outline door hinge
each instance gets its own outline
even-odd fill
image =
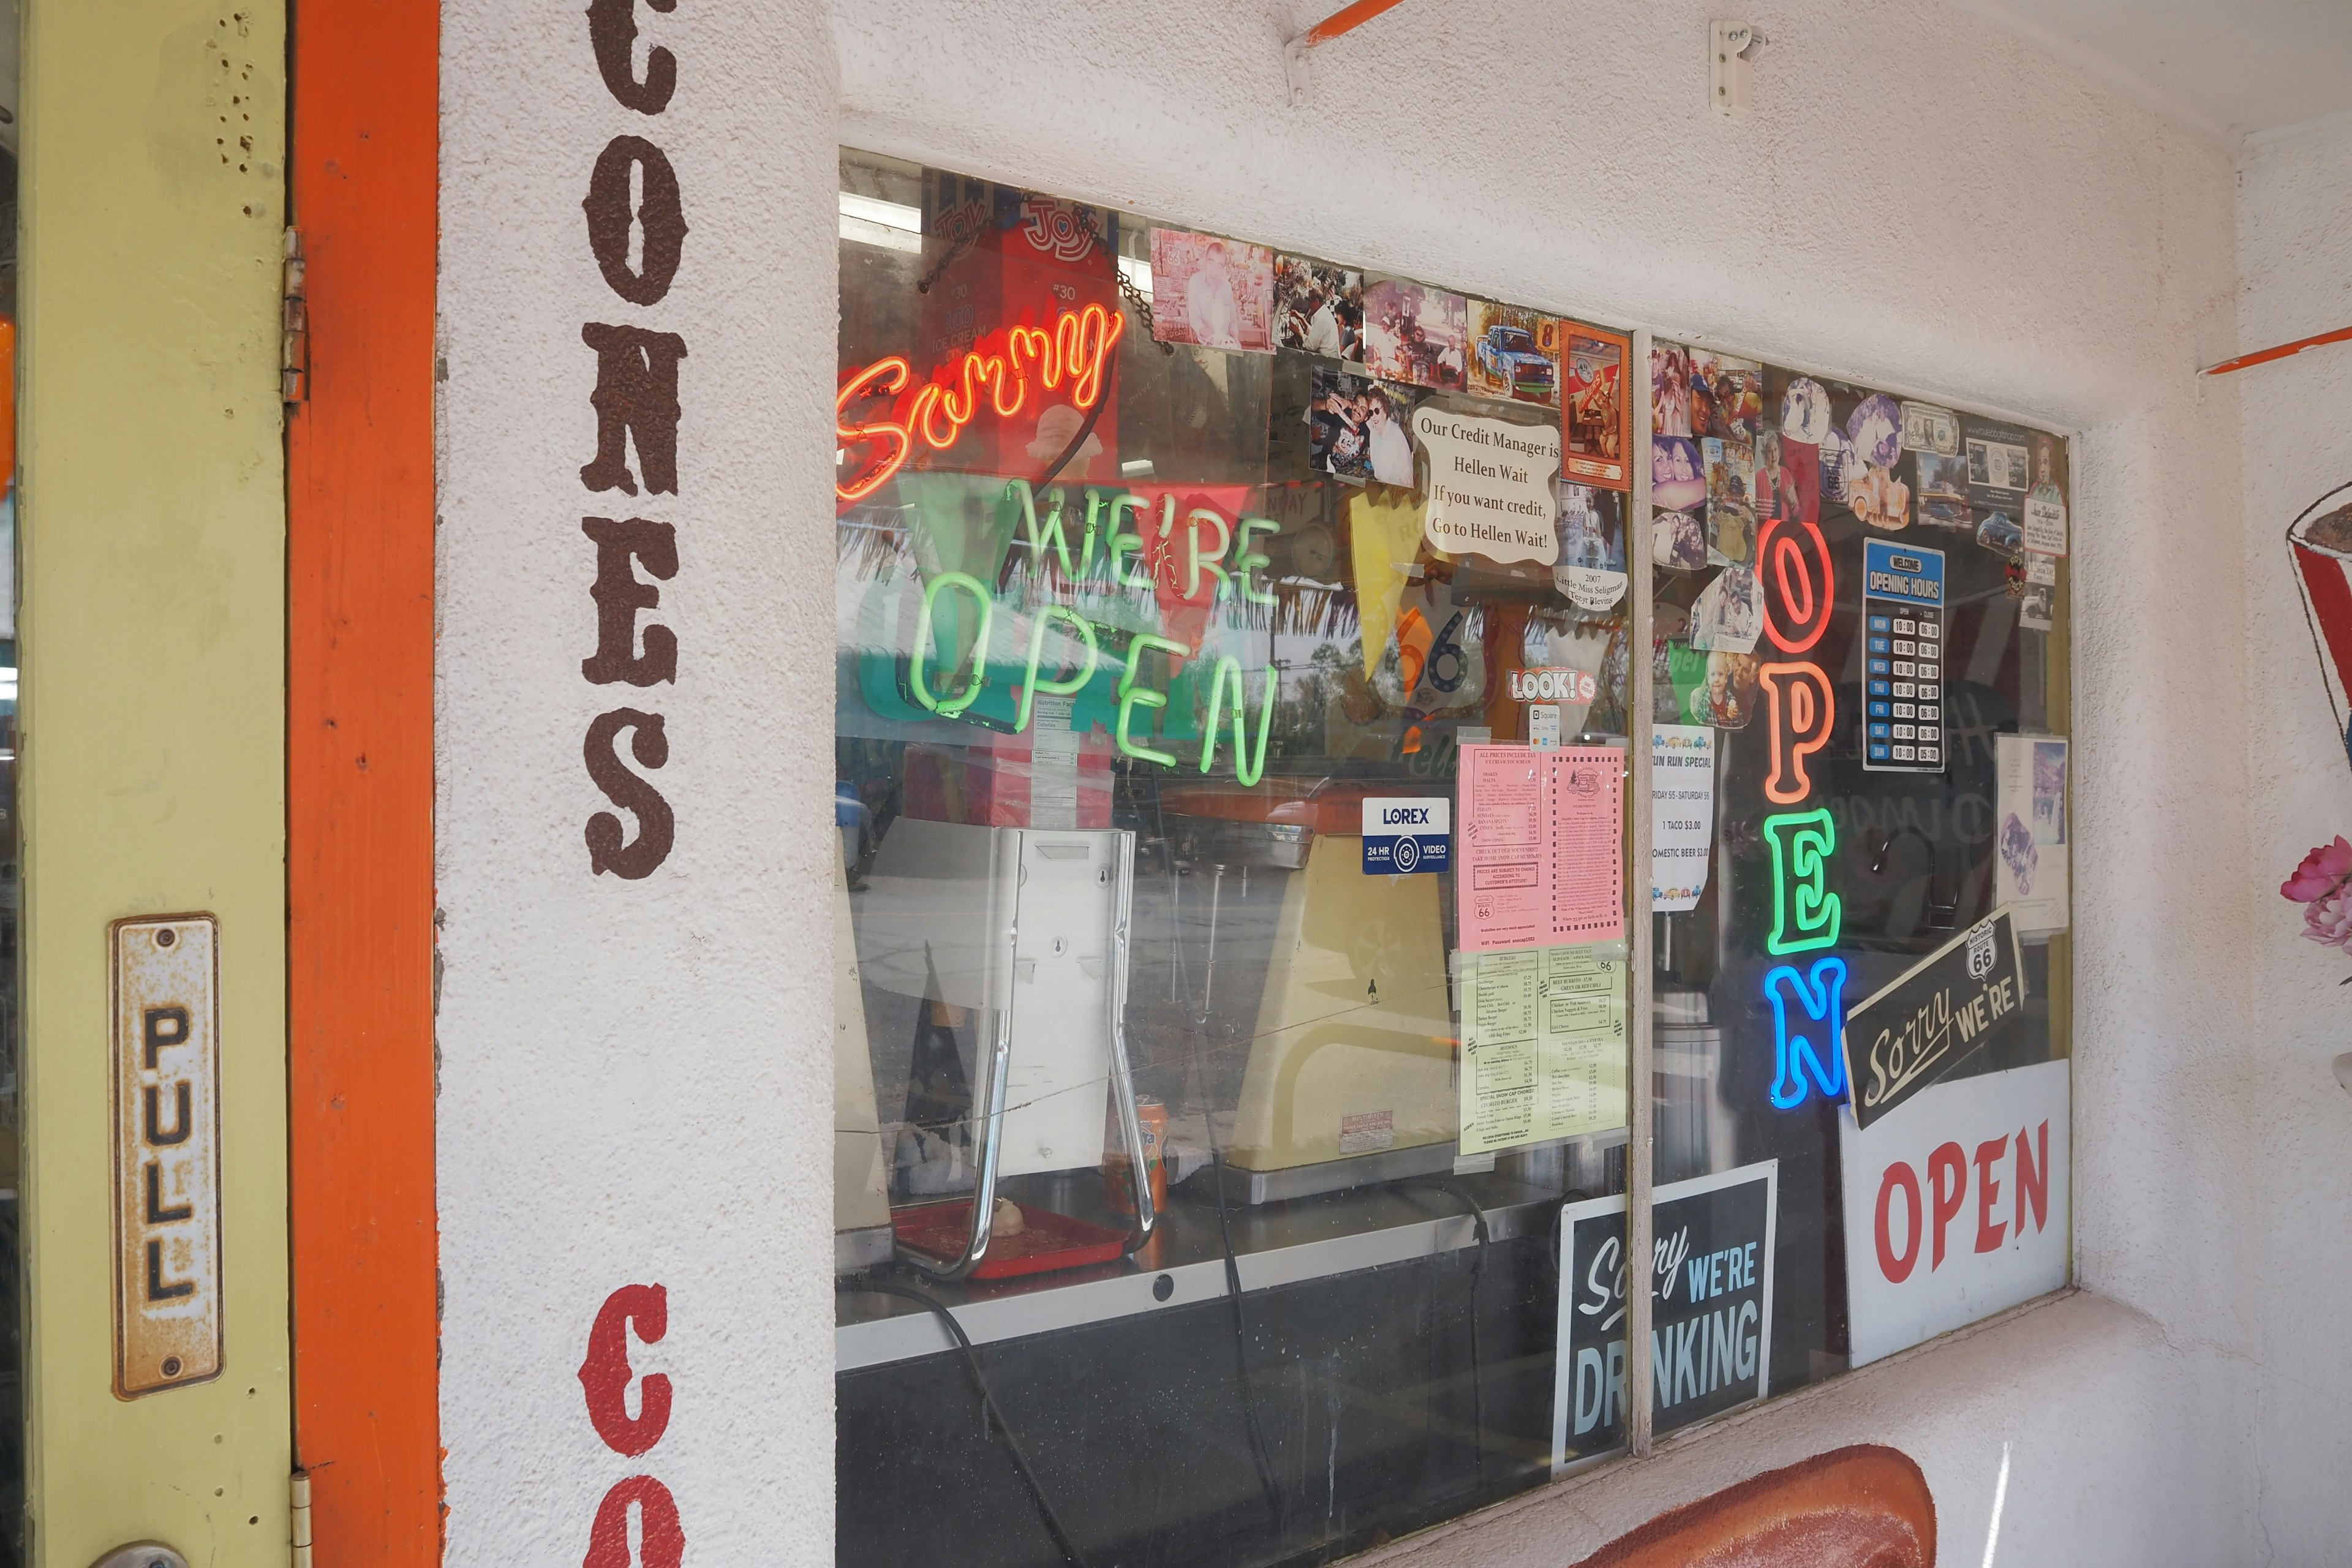
[[[301,231],[289,226],[284,232],[281,363],[281,399],[289,405],[308,402],[310,367],[304,257]]]
[[[291,1568],[312,1568],[311,1515],[310,1510],[310,1479],[306,1472],[299,1470],[292,1475],[289,1491],[290,1507]]]

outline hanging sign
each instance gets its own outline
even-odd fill
[[[1859,1366],[2065,1285],[2069,1228],[2069,1062],[2059,1060],[1937,1083],[1864,1130],[1840,1118],[1841,1165],[1852,1365]]]
[[[2021,1023],[2025,995],[2025,979],[2011,911],[2004,907],[1957,936],[1890,984],[1849,1010],[1843,1030],[1853,1117],[1865,1129]]]
[[[1429,458],[1425,535],[1432,546],[1450,553],[1475,552],[1499,563],[1524,561],[1551,565],[1559,552],[1554,483],[1560,463],[1560,436],[1556,426],[1519,425],[1451,412],[1426,403],[1412,413],[1413,433]]]
[[[1652,1300],[1654,1431],[1662,1434],[1768,1396],[1769,1393],[1777,1205],[1776,1160],[1660,1186],[1654,1193],[1654,1253],[1646,1271]],[[1626,1197],[1620,1194],[1566,1205],[1562,1222],[1552,1449],[1555,1472],[1576,1458],[1623,1447],[1628,1418]]]
[[[1941,669],[1945,613],[1946,557],[1942,552],[1869,539],[1864,544],[1864,606],[1866,646],[1866,721],[1865,770],[1941,773],[1944,770],[1941,714]]]

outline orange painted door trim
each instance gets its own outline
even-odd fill
[[[434,530],[433,395],[437,205],[438,0],[296,0],[292,26],[291,219],[303,234],[309,329],[308,401],[289,408],[288,872],[291,1232],[296,1458],[312,1478],[315,1561],[340,1568],[434,1568],[441,1548],[434,1116],[432,801]]]

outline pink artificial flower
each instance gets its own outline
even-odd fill
[[[2352,891],[2336,890],[2308,903],[2305,910],[2306,930],[2303,934],[2309,940],[2352,952]]]
[[[2331,844],[2313,847],[2280,889],[2282,896],[2299,902],[2310,903],[2326,899],[2338,889],[2352,873],[2352,844],[2339,834]],[[2315,940],[2331,940],[2315,936]]]

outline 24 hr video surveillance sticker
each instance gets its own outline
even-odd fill
[[[1433,873],[1449,868],[1451,802],[1442,797],[1366,798],[1362,801],[1362,870],[1365,875]]]
[[[1941,773],[1945,768],[1941,711],[1945,621],[1946,559],[1944,552],[1876,540],[1864,541],[1865,709],[1865,770]]]

